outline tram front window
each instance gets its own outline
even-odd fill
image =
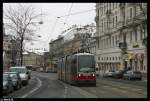
[[[95,63],[94,56],[79,56],[78,58],[79,62],[78,67],[79,65],[79,71],[95,71]]]

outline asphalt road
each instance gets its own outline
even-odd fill
[[[118,80],[107,78],[98,78],[97,81],[97,86],[95,87],[79,87],[70,85],[58,80],[57,79],[57,73],[46,73],[32,71],[32,77],[27,86],[25,86],[19,90],[14,92],[13,93],[8,95],[8,97],[15,98],[146,98],[147,96],[147,83],[143,81],[132,81]]]

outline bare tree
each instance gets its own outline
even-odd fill
[[[42,16],[40,15],[42,14],[35,14],[35,10],[32,5],[28,6],[27,6],[20,4],[18,4],[16,8],[11,6],[8,7],[4,12],[4,19],[10,22],[6,25],[11,31],[15,32],[16,36],[19,38],[20,42],[20,52],[21,64],[22,66],[23,58],[23,53],[22,55],[23,49],[23,44],[25,40],[31,41],[32,40],[32,36],[33,36],[36,29],[38,17]]]

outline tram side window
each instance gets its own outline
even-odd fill
[[[72,58],[71,69],[72,73],[75,73],[73,74],[77,73],[77,61],[75,57]]]

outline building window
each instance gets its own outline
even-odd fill
[[[130,31],[130,42],[132,42],[132,31]]]
[[[103,6],[101,9],[102,14],[101,12],[102,16],[103,14]]]
[[[132,14],[132,8],[130,8],[130,17],[131,19],[133,15]]]
[[[113,18],[113,29],[114,27],[114,16]]]
[[[117,8],[117,4],[119,3],[115,3],[115,8]]]
[[[115,43],[117,47],[117,34],[115,37]]]
[[[101,41],[101,47],[103,50],[103,40],[101,39],[100,43]]]
[[[114,57],[112,57],[112,60],[114,60]]]
[[[112,11],[114,8],[114,3],[112,3]]]
[[[137,42],[137,30],[136,28],[134,32],[135,34],[135,42]]]
[[[111,56],[110,59],[111,61]]]
[[[97,43],[98,49],[99,47],[99,40],[98,38]]]
[[[143,40],[143,31],[141,27],[140,34],[140,39]]]
[[[116,28],[117,26],[117,15],[116,17]]]
[[[103,33],[103,21],[102,23],[102,27],[101,28]]]
[[[113,43],[112,41],[114,47],[114,36],[112,36],[112,39]]]
[[[116,59],[117,61],[117,56]]]
[[[104,3],[103,10],[103,14],[105,14],[105,5]]]

